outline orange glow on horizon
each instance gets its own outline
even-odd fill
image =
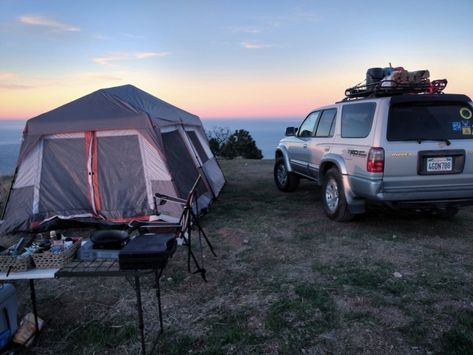
[[[318,107],[331,104],[342,99],[346,88],[357,83],[360,76],[355,73],[335,78],[328,72],[323,74],[307,73],[296,75],[263,75],[251,77],[200,78],[182,74],[153,75],[143,72],[128,76],[134,80],[107,82],[71,82],[67,85],[60,85],[61,78],[55,79],[58,81],[45,86],[37,85],[30,88],[10,90],[0,88],[0,119],[28,119],[44,113],[104,87],[118,86],[130,83],[165,101],[206,119],[259,118],[302,118],[311,110]],[[433,79],[446,77],[449,81],[446,93],[462,93],[473,98],[473,92],[469,78],[464,76],[464,69],[454,68],[442,76],[432,75]]]

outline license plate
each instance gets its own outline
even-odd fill
[[[429,172],[448,172],[452,171],[453,167],[453,158],[451,157],[429,157],[428,159],[427,157],[427,162],[426,171]]]

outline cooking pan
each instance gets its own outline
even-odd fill
[[[122,247],[126,245],[130,238],[128,232],[121,230],[98,230],[92,232],[90,236],[90,240],[92,241],[94,249],[122,249]]]

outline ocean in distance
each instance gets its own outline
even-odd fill
[[[25,124],[25,120],[0,120],[0,175],[9,175],[13,174],[16,164],[20,146],[22,133]]]
[[[244,129],[250,132],[258,147],[262,151],[264,159],[273,159],[274,155],[274,151],[279,141],[284,135],[286,127],[293,126],[298,126],[302,120],[292,119],[202,119],[203,124],[206,131],[210,131],[217,127],[228,128],[232,134],[237,129]],[[25,124],[25,120],[0,120],[0,175],[9,175],[13,174],[15,168],[21,142],[21,135]]]

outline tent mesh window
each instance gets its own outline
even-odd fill
[[[204,163],[209,160],[209,158],[204,149],[195,131],[187,131],[187,133],[191,141],[197,152],[198,156],[199,156],[202,163],[202,164],[206,164]]]
[[[163,142],[169,168],[179,194],[179,197],[186,198],[196,180],[199,175],[199,173],[185,144],[181,136],[178,131],[171,131],[173,132],[162,133]],[[197,191],[198,196],[206,192],[206,188],[201,184],[199,184]]]
[[[85,150],[85,140],[82,138],[70,138],[66,139],[45,139],[42,158],[42,165],[40,181],[40,187],[39,212],[48,217],[55,214],[68,215],[79,214],[90,211],[91,207],[88,192],[88,188],[84,169],[86,165]]]

